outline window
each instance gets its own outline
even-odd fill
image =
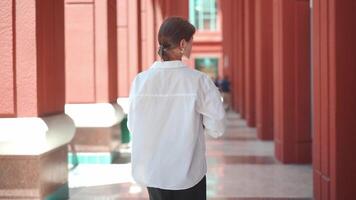
[[[216,0],[190,0],[189,3],[189,19],[192,24],[199,30],[206,31],[216,31],[217,29],[217,4]]]
[[[214,80],[215,79],[217,79],[218,75],[218,58],[214,57],[206,57],[202,58],[196,58],[195,61],[195,68],[200,71],[205,73]]]

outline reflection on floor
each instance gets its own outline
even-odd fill
[[[222,138],[215,140],[207,137],[207,154],[208,160],[207,191],[208,199],[213,200],[299,200],[312,199],[312,170],[311,165],[283,165],[274,159],[274,147],[273,142],[263,142],[256,139],[256,130],[252,128],[248,128],[243,120],[235,112],[228,112],[228,126],[226,134]],[[80,165],[69,173],[69,178],[70,192],[71,200],[84,200],[88,199],[103,200],[141,200],[148,199],[146,189],[135,184],[131,176],[129,159],[129,154],[123,153],[121,157],[114,164],[106,165]]]

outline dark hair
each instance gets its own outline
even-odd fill
[[[158,42],[160,46],[159,49],[158,53],[163,60],[165,61],[170,60],[170,50],[178,46],[179,46],[181,40],[183,39],[187,41],[187,42],[190,41],[196,30],[194,26],[186,20],[180,17],[170,17],[166,19],[165,19],[163,23],[161,24],[158,35]]]

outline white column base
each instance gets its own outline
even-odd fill
[[[120,97],[117,99],[117,103],[122,107],[125,114],[127,114],[129,110],[129,98],[127,97]]]
[[[124,119],[125,115],[122,108],[117,103],[98,103],[94,104],[65,104],[65,111],[74,121],[77,133],[71,144],[71,154],[69,154],[70,158],[76,158],[69,162],[77,163],[111,163],[116,156],[116,153],[121,144],[120,137],[121,132],[120,123]]]
[[[0,155],[39,155],[69,143],[73,139],[75,132],[75,127],[71,118],[64,114],[60,114],[51,116],[41,117],[12,118],[0,118]]]
[[[65,104],[65,113],[70,116],[73,120],[76,127],[111,127],[121,122],[124,117],[124,113],[122,108],[118,104],[114,103],[98,103],[94,104]]]

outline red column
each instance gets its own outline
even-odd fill
[[[224,65],[223,74],[229,76],[231,76],[231,52],[232,46],[231,42],[232,34],[232,22],[231,15],[232,17],[231,8],[232,5],[231,0],[228,0],[226,1],[221,2],[221,9],[225,11],[223,13],[222,11],[222,16],[223,20],[222,21],[222,35],[223,39],[222,42],[223,49],[222,49],[224,60]]]
[[[141,0],[118,0],[117,7],[118,13],[117,17],[118,49],[118,97],[128,97],[131,83],[136,74],[142,71],[142,54],[141,31]]]
[[[237,96],[238,94],[239,111],[241,115],[242,118],[245,118],[246,112],[245,87],[246,84],[245,79],[245,68],[246,70],[245,61],[246,63],[245,54],[246,53],[244,49],[246,41],[245,40],[245,33],[244,28],[246,13],[244,7],[245,1],[243,0],[237,0],[239,1],[234,1],[236,10],[234,11],[236,20],[234,25],[236,33],[236,41],[234,44],[236,47],[236,60],[238,83],[238,91]]]
[[[90,3],[74,0],[66,0],[66,91],[66,103],[85,103],[112,102],[116,101],[117,95],[117,53],[116,16],[116,0],[95,1]]]
[[[112,153],[119,144],[119,126],[123,116],[122,110],[117,104],[117,74],[118,76],[117,67],[117,7],[116,0],[96,0],[89,2],[84,2],[80,0],[65,0],[66,18],[66,103],[65,112],[73,118],[77,128],[76,135],[72,143],[72,152],[77,152],[75,155],[79,157],[79,162],[102,162],[109,163],[112,158]],[[70,158],[74,154],[69,154]]]
[[[314,113],[313,118],[313,156],[314,178],[314,192],[316,200],[327,200],[354,199],[356,195],[355,184],[356,186],[356,161],[355,157],[356,151],[356,114],[356,61],[355,57],[356,47],[356,22],[355,1],[351,0],[338,1],[334,0],[314,0],[313,7],[313,91],[313,109]]]
[[[9,0],[5,1],[1,1],[0,4],[0,45],[0,92],[1,96],[0,101],[0,117],[16,117],[17,113],[17,107],[16,82],[16,73],[15,75],[16,67],[16,55],[15,48],[16,44],[15,31],[15,20],[13,16],[13,12],[15,11],[12,1]],[[30,93],[36,89],[28,88]],[[29,111],[36,115],[36,111]],[[31,97],[31,99],[27,99],[27,101],[33,101]],[[29,87],[33,87],[33,84],[27,86]],[[34,61],[31,59],[32,63]],[[35,96],[35,94],[30,96]]]
[[[149,68],[156,59],[156,48],[157,44],[155,42],[156,33],[154,19],[155,21],[154,10],[154,2],[152,1],[141,0],[141,30],[142,28],[141,34],[142,56],[142,70],[145,70]]]
[[[243,103],[243,98],[241,89],[242,89],[241,85],[243,85],[243,81],[240,79],[244,76],[240,76],[241,70],[243,69],[242,62],[239,62],[243,59],[241,53],[242,53],[241,49],[242,45],[240,44],[242,36],[242,31],[240,28],[242,27],[240,23],[238,23],[242,21],[242,15],[239,11],[243,9],[241,5],[242,0],[235,1],[231,0],[231,4],[229,8],[232,15],[225,17],[232,21],[229,25],[231,28],[231,41],[226,42],[231,45],[231,56],[229,57],[231,61],[231,74],[234,76],[229,80],[231,80],[232,94],[232,102],[234,110],[241,113],[243,112],[241,108]],[[225,29],[223,26],[223,32]],[[225,37],[222,38],[225,39]],[[223,2],[225,1],[220,1]]]
[[[272,35],[273,29],[273,16],[273,0],[256,0],[255,14],[255,23],[256,41],[255,45],[256,61],[256,123],[258,138],[264,140],[268,140],[273,139],[273,33]]]
[[[236,36],[235,27],[234,14],[233,10],[235,9],[235,5],[234,1],[230,0],[221,1],[221,9],[223,10],[222,15],[223,19],[222,20],[222,33],[223,39],[222,44],[224,68],[223,69],[224,75],[227,76],[230,81],[231,85],[231,105],[234,110],[238,112],[238,103],[237,94],[238,90],[237,86],[237,80],[238,80],[236,71],[237,71],[235,45]]]
[[[159,3],[163,0],[152,0],[153,4],[154,23],[155,35],[154,39],[155,49],[154,49],[156,61],[161,59],[158,54],[158,40],[157,36],[159,31],[160,26],[163,21],[163,12],[161,7],[161,3]]]
[[[311,86],[310,79],[310,73],[311,69],[310,64],[310,12],[308,0],[274,0],[273,19],[273,33],[274,75],[274,117],[275,149],[277,158],[285,163],[309,163],[311,160],[311,104],[310,90]]]
[[[255,127],[256,119],[255,110],[255,106],[256,102],[255,97],[256,90],[255,89],[255,49],[255,0],[246,0],[244,5],[245,15],[244,31],[245,47],[244,46],[245,55],[245,102],[246,118],[248,126]]]
[[[165,0],[164,6],[165,12],[165,17],[172,16],[180,16],[184,18],[188,19],[189,15],[189,0],[182,0],[178,1],[174,0]]]
[[[60,32],[63,27],[61,16],[61,8],[56,7],[59,16],[50,20],[45,18],[51,14],[43,10],[47,7],[54,6],[52,1],[47,3],[40,1],[38,7],[34,7],[33,2],[23,3],[25,7],[30,7],[31,11],[25,12],[29,17],[33,17],[32,12],[38,13],[37,21],[35,18],[27,19],[22,17],[24,11],[20,9],[17,13],[12,1],[2,1],[2,20],[4,24],[1,40],[1,70],[0,77],[1,83],[0,89],[1,93],[0,108],[0,116],[18,117],[41,116],[50,113],[60,113],[64,111],[63,105],[64,99],[64,71],[63,67],[64,63],[63,55],[64,50],[62,45],[64,38],[63,34]],[[16,15],[22,15],[16,18],[23,21],[18,22],[18,27],[15,18]],[[24,27],[26,23],[31,23],[29,27]],[[30,32],[26,33],[26,28],[31,29]],[[60,28],[58,33],[53,29]],[[22,85],[16,89],[16,84]],[[27,48],[22,48],[21,44]],[[40,26],[36,28],[35,24]]]
[[[67,146],[74,134],[74,125],[69,117],[64,115],[65,93],[64,38],[64,6],[63,1],[53,0],[30,0],[26,1],[16,0],[2,0],[0,4],[0,135],[0,153],[0,199],[36,199],[59,198],[64,199],[68,198],[68,183]],[[60,190],[62,196],[53,195]]]

